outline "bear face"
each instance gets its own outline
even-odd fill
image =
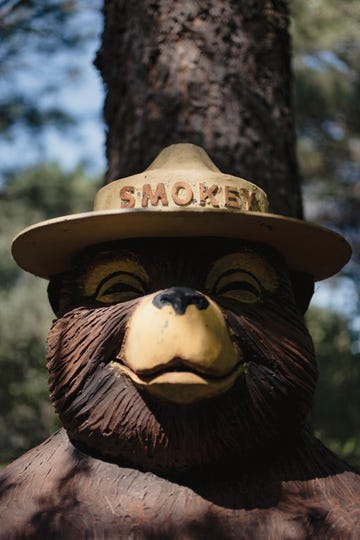
[[[48,336],[48,363],[51,398],[71,441],[86,452],[110,461],[160,473],[177,474],[223,463],[248,463],[272,451],[301,428],[311,407],[317,376],[313,345],[297,302],[298,291],[282,258],[269,247],[239,241],[212,239],[136,240],[92,248],[77,258],[72,271],[51,280],[49,294],[60,315]]]

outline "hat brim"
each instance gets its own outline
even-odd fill
[[[88,247],[102,243],[124,239],[147,237],[207,237],[234,238],[263,243],[274,248],[282,254],[291,269],[312,275],[316,281],[324,279],[336,273],[344,266],[351,256],[351,248],[342,236],[328,229],[308,222],[273,214],[255,212],[233,213],[227,211],[187,210],[165,212],[146,209],[96,211],[67,216],[48,220],[27,228],[14,239],[12,246],[13,257],[20,267],[40,277],[47,278],[71,268],[73,257]]]

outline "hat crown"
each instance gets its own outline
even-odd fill
[[[268,212],[268,201],[265,192],[253,183],[238,177],[222,173],[211,160],[207,153],[200,147],[189,143],[173,144],[164,149],[149,166],[144,172],[135,175],[113,181],[99,190],[96,196],[94,204],[94,210],[99,211],[121,209],[137,209],[163,211],[192,210],[205,211],[214,211],[225,210],[229,212]]]
[[[210,171],[220,173],[220,171],[213,162],[205,151],[201,147],[188,143],[178,143],[167,147],[161,151],[151,164],[147,167],[147,171],[160,169],[165,170],[187,170]]]

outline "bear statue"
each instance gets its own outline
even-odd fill
[[[219,172],[203,149],[187,143],[168,146],[143,173],[112,182],[98,191],[93,211],[50,220],[29,227],[13,240],[13,257],[22,268],[49,281],[48,296],[57,318],[49,332],[47,344],[50,396],[64,428],[2,470],[0,478],[0,537],[5,540],[21,539],[248,540],[360,539],[360,475],[315,439],[307,423],[318,375],[313,345],[303,319],[316,282],[338,272],[350,257],[350,245],[337,233],[304,221],[268,213],[267,194],[249,181]]]

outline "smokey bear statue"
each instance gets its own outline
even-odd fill
[[[47,352],[51,399],[64,427],[50,438],[5,468],[1,474],[0,533],[2,539],[54,539],[215,540],[360,539],[360,476],[322,445],[305,426],[316,386],[317,370],[312,340],[302,320],[312,294],[314,282],[336,273],[350,258],[350,249],[345,240],[334,232],[303,221],[267,213],[268,205],[264,191],[248,181],[221,173],[201,148],[186,143],[167,147],[143,173],[113,182],[98,191],[93,211],[46,221],[26,229],[14,240],[13,255],[20,267],[49,280],[49,297],[57,318],[48,335]]]

